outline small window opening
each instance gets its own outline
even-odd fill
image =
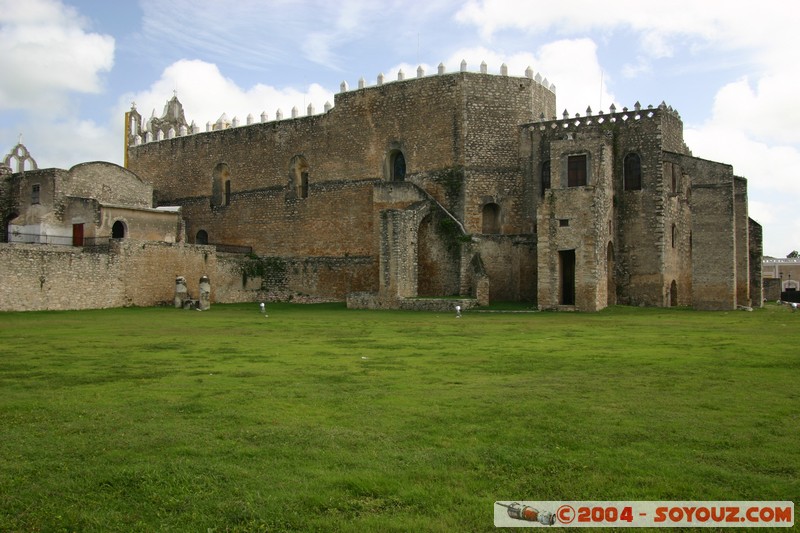
[[[196,244],[203,245],[207,245],[208,243],[208,233],[204,230],[199,230],[196,235],[195,242]]]
[[[404,181],[406,174],[406,164],[404,156],[401,151],[397,150],[392,153],[390,161],[391,177],[391,181]]]
[[[567,219],[559,219],[559,226],[562,227],[568,227],[569,225],[569,220]]]
[[[35,183],[32,187],[31,198],[31,203],[34,204],[39,204],[40,202],[40,185]]]
[[[218,207],[223,205],[227,205],[226,191],[228,190],[231,174],[229,167],[226,163],[218,163],[213,170],[212,175],[212,192],[211,201],[212,207]]]
[[[225,183],[225,205],[228,206],[230,205],[231,197],[231,184],[230,180],[226,180]]]
[[[624,160],[624,190],[628,191],[633,190],[641,190],[642,186],[641,179],[641,160],[637,153],[628,153]]]
[[[568,176],[567,183],[568,187],[587,186],[587,157],[584,153],[583,155],[574,155],[568,157]]]
[[[309,166],[305,158],[301,154],[293,157],[290,163],[290,175],[291,185],[293,188],[293,193],[295,198],[307,198],[309,194]]]
[[[543,197],[546,190],[551,189],[551,163],[549,160],[542,163],[541,176],[541,193]]]
[[[500,234],[500,208],[498,204],[494,203],[486,203],[482,210],[482,233],[487,234]]]
[[[298,187],[298,197],[303,198],[308,198],[308,182],[309,174],[307,170],[301,173],[300,177],[300,181]]]
[[[672,223],[671,234],[671,242],[672,248],[676,247],[677,236],[677,232],[676,225]]]

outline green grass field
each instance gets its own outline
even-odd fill
[[[612,308],[599,313],[466,313],[462,319],[439,313],[346,310],[343,305],[269,305],[266,320],[255,305],[216,305],[204,313],[166,308],[0,314],[0,531],[491,531],[495,500],[800,500],[800,314],[775,305],[752,312],[698,312],[682,309]]]

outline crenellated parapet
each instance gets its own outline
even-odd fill
[[[526,126],[530,128],[537,128],[541,131],[552,130],[585,128],[605,124],[626,123],[630,121],[639,121],[657,118],[660,114],[681,120],[679,113],[670,106],[668,106],[663,102],[657,107],[649,105],[644,109],[638,101],[634,105],[632,110],[625,106],[620,112],[613,103],[610,107],[608,113],[601,110],[596,115],[589,106],[584,115],[577,113],[573,116],[565,109],[561,118],[553,117],[549,119],[541,114],[538,122]]]
[[[127,146],[134,146],[207,132],[223,130],[286,120],[295,120],[316,115],[330,113],[334,106],[329,100],[325,102],[322,113],[318,113],[313,103],[308,105],[303,116],[297,106],[291,109],[289,118],[285,119],[283,109],[277,108],[272,119],[266,111],[261,111],[258,122],[252,113],[247,115],[244,123],[235,115],[231,120],[225,112],[214,122],[208,121],[203,130],[193,121],[189,125],[184,117],[182,105],[175,94],[167,103],[162,117],[155,117],[155,110],[150,118],[145,121],[136,109],[135,102],[127,114],[126,141]],[[427,75],[421,64],[416,70],[416,77],[407,77],[403,69],[399,69],[395,80],[388,80],[382,72],[377,75],[375,85],[370,87],[362,76],[357,83],[357,88],[351,90],[347,81],[341,81],[339,94],[379,88],[385,85],[397,83],[413,83],[420,79],[449,74],[444,64],[440,62],[435,73]],[[555,94],[557,87],[529,66],[524,73],[524,77],[532,80],[546,91]],[[479,64],[479,73],[489,76],[509,77],[508,68],[504,62],[500,67],[500,74],[490,74],[486,62]],[[469,72],[467,62],[463,59],[459,67],[459,73]]]

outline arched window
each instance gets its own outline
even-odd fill
[[[551,189],[551,163],[549,160],[542,163],[541,174],[541,193],[543,197],[546,190]]]
[[[639,155],[634,153],[630,153],[625,156],[624,163],[624,190],[628,191],[633,190],[641,190],[642,186],[641,179],[641,161]]]
[[[672,248],[676,248],[677,240],[677,229],[675,224],[672,224],[671,233],[671,244]]]
[[[117,220],[112,226],[112,239],[120,239],[125,238],[126,234],[126,228],[124,222]]]
[[[206,245],[208,244],[208,235],[206,231],[201,229],[197,233],[195,239],[195,244]]]
[[[399,150],[394,150],[390,155],[390,181],[402,181],[405,179],[406,171],[406,162],[403,153]]]
[[[500,234],[500,208],[498,204],[494,203],[488,203],[483,206],[482,213],[482,233],[487,234]]]
[[[293,157],[290,163],[290,180],[293,193],[296,198],[308,198],[309,188],[308,182],[309,180],[309,166],[306,160],[303,156],[298,155]]]
[[[218,163],[215,167],[212,173],[212,194],[211,203],[213,207],[218,207],[226,204],[227,199],[225,193],[226,191],[230,191],[230,179],[231,175],[229,167],[226,163]]]

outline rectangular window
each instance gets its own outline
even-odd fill
[[[34,204],[39,204],[40,202],[40,185],[35,183],[32,187],[31,199],[31,203]]]
[[[587,186],[587,158],[585,154],[583,155],[574,155],[568,157],[568,174],[567,187]]]
[[[230,205],[231,195],[231,184],[230,180],[226,180],[225,183],[225,205],[228,206]]]
[[[559,226],[562,227],[568,227],[569,225],[569,220],[567,219],[559,219]]]

